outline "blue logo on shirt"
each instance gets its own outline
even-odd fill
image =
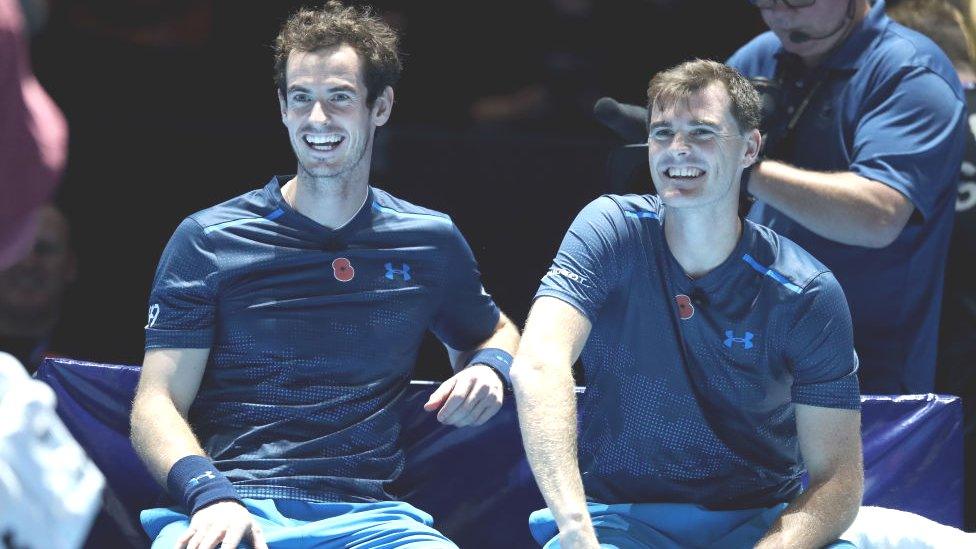
[[[401,264],[401,269],[395,269],[390,261],[385,264],[386,273],[385,277],[390,280],[394,280],[399,274],[405,282],[411,280],[410,267],[407,263]]]
[[[742,343],[745,350],[751,349],[754,346],[752,341],[754,336],[753,332],[746,331],[744,337],[739,338],[734,336],[733,330],[725,330],[726,339],[724,341],[725,346],[731,349],[735,343]]]

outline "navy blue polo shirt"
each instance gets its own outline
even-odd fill
[[[806,70],[796,56],[786,52],[772,31],[758,36],[727,61],[748,77],[784,78],[784,97],[770,134],[777,137],[813,87],[820,85],[798,122],[790,147],[779,151],[775,142],[767,145],[775,157],[802,168],[829,172],[848,171],[894,188],[909,199],[916,211],[894,243],[882,249],[845,245],[818,236],[776,209],[758,202],[748,217],[791,239],[827,265],[841,283],[849,302],[854,323],[855,341],[861,361],[861,386],[864,391],[885,393],[928,392],[933,389],[939,311],[947,249],[952,228],[956,188],[966,137],[966,112],[962,89],[948,58],[930,39],[890,20],[884,13],[884,2],[879,0],[845,42],[818,67]]]
[[[409,381],[424,333],[429,329],[450,348],[469,350],[493,334],[500,312],[482,286],[476,262],[461,233],[448,216],[410,204],[374,187],[353,220],[333,231],[296,212],[283,200],[280,187],[289,178],[276,176],[265,187],[192,215],[181,223],[163,253],[153,285],[145,348],[211,348],[208,363],[189,417],[192,428],[220,471],[229,477],[242,497],[356,502],[389,499],[382,484],[396,477],[404,461],[397,442],[400,426],[396,405]]]
[[[721,509],[760,507],[790,500],[800,492],[801,463],[795,421],[795,404],[848,409],[859,409],[856,354],[853,349],[850,318],[843,293],[830,271],[799,247],[766,228],[744,220],[742,236],[728,260],[698,280],[688,278],[667,247],[662,225],[666,212],[657,196],[607,196],[600,197],[583,209],[570,228],[536,296],[551,296],[574,306],[591,321],[592,329],[581,356],[587,389],[580,402],[579,460],[588,499],[601,503],[690,502]]]

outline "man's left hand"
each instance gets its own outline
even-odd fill
[[[472,364],[441,384],[430,397],[424,408],[428,412],[438,410],[437,419],[444,424],[460,427],[481,425],[497,413],[503,404],[504,386],[499,376],[491,367],[481,364]]]

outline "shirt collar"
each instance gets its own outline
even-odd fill
[[[281,187],[295,176],[293,175],[275,175],[264,188],[268,194],[272,207],[281,212],[279,215],[274,212],[270,214],[276,217],[281,216],[285,219],[289,219],[300,227],[313,233],[331,238],[335,235],[349,233],[368,222],[372,217],[372,207],[375,197],[374,190],[371,185],[367,186],[367,197],[355,215],[348,221],[340,227],[330,228],[323,226],[302,214],[290,206],[284,198],[281,191]]]
[[[696,288],[709,293],[717,292],[721,288],[735,286],[737,280],[744,274],[750,274],[754,271],[743,260],[743,255],[754,251],[758,233],[751,222],[741,217],[742,231],[736,246],[728,257],[719,265],[704,275],[694,280],[689,278],[670,250],[664,237],[663,224],[663,218],[661,222],[661,233],[670,267],[672,281],[677,284],[678,289],[684,292],[694,292]]]
[[[887,28],[891,21],[885,13],[885,0],[876,0],[864,19],[855,27],[851,33],[838,49],[833,52],[821,65],[827,68],[838,69],[859,68],[863,61],[865,52],[869,49],[872,42]]]

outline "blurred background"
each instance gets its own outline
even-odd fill
[[[610,189],[606,172],[607,155],[620,141],[591,116],[594,100],[606,95],[640,104],[652,73],[693,57],[723,59],[764,28],[757,10],[742,0],[507,0],[487,2],[385,0],[370,3],[402,32],[405,72],[397,89],[393,120],[378,133],[372,184],[418,204],[450,213],[466,236],[480,263],[486,285],[504,311],[522,325],[533,295],[570,221],[584,204]],[[289,0],[250,2],[215,0],[21,0],[28,22],[35,26],[30,46],[35,74],[65,114],[70,131],[69,161],[56,201],[67,220],[73,264],[47,353],[103,362],[141,363],[148,292],[159,255],[176,225],[189,214],[265,184],[273,174],[293,174],[296,165],[280,120],[272,79],[271,44],[284,17],[303,3]],[[444,379],[450,369],[443,349],[431,338],[421,351],[416,378]]]

